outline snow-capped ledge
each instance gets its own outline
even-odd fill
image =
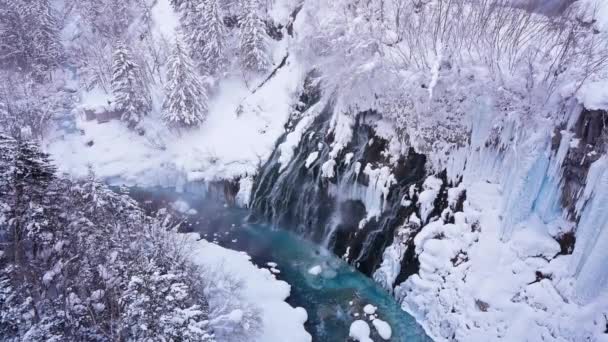
[[[298,342],[311,342],[313,337],[303,328],[307,318],[307,312],[302,308],[294,308],[285,302],[286,298],[290,295],[290,285],[284,281],[277,280],[270,270],[256,267],[250,260],[250,256],[244,253],[224,248],[204,240],[199,240],[198,234],[186,234],[190,244],[188,255],[195,264],[203,268],[218,267],[231,278],[242,283],[241,293],[243,300],[250,303],[243,304],[254,306],[260,310],[262,321],[261,333],[251,341],[270,342],[283,342],[288,335],[289,341]]]
[[[573,287],[577,281],[568,271],[568,264],[572,261],[573,255],[561,255],[559,244],[548,233],[552,230],[547,225],[561,224],[560,220],[545,223],[536,213],[516,226],[511,239],[506,241],[501,240],[502,204],[504,197],[499,185],[485,182],[466,184],[467,194],[463,212],[456,212],[453,223],[444,223],[440,220],[433,221],[422,228],[414,240],[416,250],[420,263],[420,271],[396,287],[394,291],[403,308],[415,317],[434,340],[487,341],[607,341],[605,312],[608,307],[608,297],[604,291],[592,301],[582,305],[575,302]]]

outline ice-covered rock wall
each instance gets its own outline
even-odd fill
[[[254,182],[251,200],[252,218],[271,221],[279,226],[290,227],[327,246],[395,295],[405,308],[417,316],[434,337],[460,340],[505,338],[518,341],[533,335],[552,340],[559,336],[571,341],[600,336],[607,329],[604,314],[608,309],[606,261],[608,175],[606,154],[606,112],[586,110],[574,100],[564,100],[551,120],[529,123],[507,117],[498,126],[493,116],[475,113],[469,143],[440,156],[419,154],[413,149],[395,148],[399,136],[378,112],[368,111],[352,115],[337,111],[331,102],[304,93],[299,110],[294,113],[284,136]],[[576,327],[563,327],[565,320],[576,322]],[[478,111],[491,111],[492,107],[480,105]]]

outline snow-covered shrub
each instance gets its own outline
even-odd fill
[[[242,293],[243,285],[241,281],[221,271],[223,265],[217,265],[214,267],[203,270],[205,287],[204,293],[207,298],[210,298],[209,305],[209,323],[214,335],[218,341],[235,342],[242,342],[249,341],[260,332],[262,325],[262,318],[259,309],[252,304],[246,301]]]
[[[167,75],[166,96],[163,106],[163,119],[170,125],[180,127],[194,127],[199,125],[204,122],[208,111],[207,104],[208,99],[207,88],[202,79],[198,76],[188,52],[187,48],[181,40],[177,38],[173,52],[168,60]]]

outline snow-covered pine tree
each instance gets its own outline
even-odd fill
[[[59,65],[63,50],[59,36],[59,27],[54,17],[48,0],[33,1],[13,0],[5,0],[0,3],[0,63],[10,66],[16,66],[24,71],[33,73],[38,80],[44,79],[47,73]]]
[[[32,45],[33,43],[32,70],[33,74],[39,79],[43,79],[48,72],[57,67],[63,54],[59,34],[59,26],[52,13],[52,10],[48,0],[40,0],[32,2],[33,6],[33,14],[36,21],[32,28]]]
[[[268,39],[265,28],[265,24],[260,16],[259,11],[260,7],[257,0],[244,0],[244,10],[240,28],[240,43],[239,48],[242,67],[249,71],[258,72],[262,72],[266,71],[270,68],[271,64],[268,48]]]
[[[112,81],[112,88],[116,109],[122,111],[121,119],[126,122],[130,128],[134,128],[140,123],[142,119],[151,109],[150,99],[146,93],[146,89],[143,83],[138,65],[133,60],[127,47],[119,40],[113,56]]]
[[[0,66],[5,67],[10,67],[17,66],[24,69],[27,64],[26,37],[27,30],[24,18],[18,6],[17,7],[14,0],[8,0],[2,2],[0,6]]]
[[[205,70],[213,75],[221,69],[225,61],[224,52],[225,48],[226,30],[224,25],[222,12],[219,0],[203,0],[198,9],[202,18],[201,23],[191,35],[190,41],[194,44],[193,49],[197,52],[195,56],[200,62],[200,70]]]
[[[202,0],[180,0],[175,2],[176,11],[178,12],[181,26],[184,32],[192,32],[196,31],[199,26],[203,24],[200,21],[202,18],[199,12],[199,6],[202,2]],[[191,36],[189,34],[188,38]]]
[[[208,100],[207,89],[195,70],[193,63],[186,48],[180,38],[178,37],[173,51],[168,60],[167,73],[166,97],[163,106],[163,118],[170,126],[185,127],[191,127],[200,125],[205,120],[207,113],[207,102]]]
[[[105,341],[117,339],[128,341],[152,340],[167,341],[213,341],[208,324],[208,305],[200,270],[188,260],[182,243],[173,231],[178,221],[163,213],[151,218],[127,195],[116,193],[94,179],[76,182],[56,176],[47,156],[32,143],[0,135],[0,335],[3,341]]]

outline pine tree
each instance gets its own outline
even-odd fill
[[[119,41],[113,56],[113,64],[112,87],[116,109],[122,111],[121,119],[126,122],[130,128],[135,128],[141,121],[143,117],[150,111],[151,107],[150,100],[145,92],[146,90],[142,81],[138,65],[133,61],[129,51],[123,43]]]
[[[18,67],[22,70],[30,72],[39,80],[44,79],[46,74],[59,65],[63,54],[63,48],[60,41],[59,32],[59,25],[54,17],[48,0],[31,1],[15,0],[5,0],[0,7],[0,63]]]
[[[172,126],[187,127],[198,126],[205,120],[207,113],[207,89],[194,68],[193,63],[183,43],[178,38],[173,52],[168,61],[166,96],[163,106],[163,117],[166,122]]]
[[[241,65],[246,69],[255,72],[263,72],[268,70],[271,65],[270,58],[268,54],[268,42],[264,23],[258,12],[259,6],[256,0],[244,0],[245,4],[244,16],[241,20],[240,41],[240,49]]]
[[[180,0],[176,2],[176,6],[178,14],[179,14],[181,27],[183,28],[183,32],[191,32],[197,31],[197,28],[203,24],[199,21],[202,19],[201,14],[199,10],[199,6],[203,0]],[[190,33],[189,37],[192,35]]]
[[[199,52],[194,55],[201,63],[201,70],[207,70],[210,74],[214,74],[221,69],[224,63],[225,38],[226,34],[219,0],[204,0],[198,7],[198,12],[201,16],[200,25],[198,25],[192,33],[190,39],[193,49]]]
[[[32,66],[34,74],[39,78],[43,78],[46,73],[58,66],[62,55],[62,48],[59,37],[59,27],[57,22],[51,12],[51,8],[48,0],[33,1],[36,5],[33,10],[36,21],[33,28],[32,35],[33,52],[32,61]]]
[[[4,2],[0,7],[0,63],[10,66],[16,66],[24,69],[28,63],[26,44],[27,40],[27,30],[24,15],[23,17],[21,8],[12,0]]]
[[[184,1],[185,0],[170,0],[170,3],[177,12],[179,10],[181,6]]]

